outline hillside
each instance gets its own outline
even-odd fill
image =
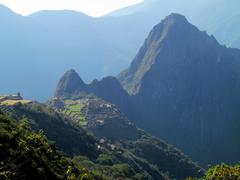
[[[206,165],[213,164],[221,162],[236,163],[240,157],[237,153],[240,147],[238,140],[239,119],[240,115],[238,109],[240,105],[239,82],[240,50],[228,48],[220,45],[214,37],[206,34],[206,32],[199,31],[196,27],[190,24],[184,16],[177,14],[171,14],[160,23],[153,28],[145,42],[132,62],[129,68],[119,75],[119,80],[128,92],[132,94],[131,99],[134,105],[133,108],[125,112],[137,125],[151,133],[177,146],[194,159]]]
[[[64,115],[64,116],[69,117],[72,122],[76,125],[87,129],[91,131],[96,136],[100,139],[103,138],[121,140],[137,139],[140,135],[136,126],[130,122],[124,114],[113,104],[107,102],[91,94],[88,95],[84,94],[78,97],[74,95],[74,99],[68,98],[70,99],[65,99],[55,98],[51,99],[48,103],[50,108],[56,109],[56,110]]]
[[[33,103],[28,105],[16,105],[12,107],[6,106],[0,108],[8,111],[10,115],[19,120],[25,117],[28,119],[31,126],[33,130],[37,131],[43,129],[46,135],[49,139],[55,142],[58,148],[66,153],[67,155],[72,157],[77,154],[82,155],[88,156],[90,158],[96,158],[99,153],[97,149],[97,146],[95,138],[87,133],[86,131],[78,127],[74,127],[69,123],[67,118],[63,117],[59,114],[50,109],[48,109],[46,105],[44,105],[37,103]]]
[[[59,88],[63,82],[62,79],[68,79],[68,82],[62,84],[66,84],[70,87],[72,87],[71,83],[75,84],[76,82],[64,77],[70,72],[67,71],[60,80],[57,88],[57,92],[62,92],[62,93],[54,95],[60,95],[52,98],[48,103],[50,107],[55,109],[60,113],[70,118],[71,122],[78,126],[82,127],[89,130],[104,144],[109,141],[110,142],[110,147],[116,152],[123,150],[123,159],[131,157],[132,160],[126,160],[131,164],[133,159],[137,159],[139,158],[155,166],[161,172],[165,174],[168,172],[170,178],[184,179],[190,174],[196,174],[199,176],[203,171],[186,156],[180,151],[172,146],[167,144],[161,140],[153,137],[149,135],[145,132],[139,129],[122,113],[118,107],[101,98],[102,97],[95,94],[101,95],[104,93],[108,98],[114,96],[115,93],[121,91],[122,87],[118,85],[116,85],[118,81],[113,78],[113,80],[108,81],[104,79],[100,81],[95,81],[91,84],[84,84],[85,89],[79,90],[79,88],[71,91],[72,95],[63,89],[68,89],[64,85],[62,91]],[[156,179],[156,177],[151,170],[147,170],[148,173]],[[182,167],[177,169],[173,168],[173,163],[175,167]],[[81,84],[80,77],[78,77],[79,83]],[[67,96],[61,96],[61,94],[67,94]],[[71,70],[75,77],[76,73]],[[141,163],[137,161],[140,166]],[[122,92],[126,93],[123,89]]]
[[[59,152],[57,151],[55,146],[49,143],[42,131],[35,133],[31,131],[26,121],[21,121],[18,123],[4,115],[0,111],[0,162],[1,160],[0,169],[0,179],[63,179],[68,179],[73,176],[80,178],[83,177],[87,178],[91,174],[86,174],[83,169],[79,169],[69,160]],[[75,168],[74,172],[70,171]]]
[[[125,164],[115,164],[112,166],[114,155],[108,156],[110,155],[104,154],[100,155],[97,161],[99,164],[94,165],[87,157],[75,157],[72,161],[67,158],[57,151],[55,145],[49,143],[42,130],[34,134],[31,130],[26,120],[22,120],[18,123],[14,120],[9,118],[0,111],[0,138],[1,142],[0,147],[1,152],[0,157],[1,162],[0,169],[0,179],[33,179],[31,178],[41,179],[105,179],[104,180],[116,178],[126,178],[126,177],[138,179],[151,179],[151,176],[144,175],[143,172],[139,172],[133,178],[130,174],[134,174],[134,170],[129,167],[132,163],[140,162],[146,166],[144,168],[152,169],[147,166],[146,162],[136,158],[134,162],[127,161],[129,165]],[[215,177],[220,177],[224,170],[225,177],[238,177],[237,172],[238,166],[231,168],[225,165],[222,165],[208,171],[206,178],[210,180]],[[156,176],[152,176],[156,179],[170,179],[167,175],[161,175],[157,176],[157,171],[153,172]],[[135,155],[128,153],[128,158]],[[139,142],[133,146],[138,146],[142,144]],[[191,174],[192,178],[196,176],[195,174]],[[86,168],[91,169],[90,173]]]

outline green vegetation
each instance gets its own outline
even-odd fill
[[[0,105],[5,105],[12,106],[20,103],[23,104],[27,104],[32,102],[31,100],[21,99],[23,98],[19,95],[21,94],[16,94],[18,95],[10,95],[6,96],[0,95]]]
[[[101,177],[106,179],[105,176],[109,176],[113,179],[117,177],[128,178],[143,177],[146,179],[167,179],[171,178],[180,179],[184,179],[190,175],[198,177],[204,176],[204,171],[196,164],[194,163],[180,151],[164,142],[147,134],[143,131],[138,129],[129,129],[129,125],[120,127],[118,124],[124,117],[120,116],[120,111],[114,108],[109,108],[107,105],[106,108],[99,108],[104,107],[105,103],[95,97],[91,97],[91,101],[86,101],[86,98],[77,99],[73,98],[69,100],[64,99],[64,106],[57,106],[63,104],[58,99],[58,103],[54,102],[50,103],[56,107],[62,107],[58,109],[63,109],[70,106],[72,111],[78,110],[79,112],[79,102],[88,102],[88,106],[87,110],[90,121],[113,117],[113,121],[110,120],[105,122],[110,124],[110,126],[105,126],[110,135],[112,134],[116,127],[121,128],[122,131],[127,134],[132,134],[127,131],[137,131],[137,136],[133,136],[133,138],[125,139],[121,138],[112,138],[108,139],[107,136],[98,135],[97,131],[93,130],[91,132],[99,138],[106,137],[104,143],[97,143],[101,152],[96,159],[84,159],[83,162],[76,158],[89,169],[93,170],[93,174],[100,174],[105,175]],[[117,174],[116,170],[111,167],[117,164],[124,168],[117,168],[119,172]],[[103,127],[99,125],[99,131],[104,131]],[[80,125],[75,123],[75,119],[71,119],[75,125]],[[123,165],[128,163],[129,168]],[[133,173],[125,173],[129,171]]]
[[[78,126],[73,125],[69,120],[63,117],[58,113],[53,110],[49,109],[46,105],[44,105],[37,103],[33,103],[24,105],[19,104],[12,107],[7,107],[12,109],[8,110],[12,113],[9,115],[19,120],[26,116],[32,129],[37,132],[42,129],[46,134],[49,140],[56,142],[57,147],[64,152],[69,156],[73,157],[75,155],[82,155],[87,156],[90,158],[96,158],[99,152],[98,152],[95,138],[83,129]]]
[[[105,140],[105,143],[100,143],[100,148],[103,150],[96,160],[92,161],[83,157],[75,157],[74,160],[80,163],[89,169],[91,169],[93,174],[98,176],[104,179],[107,177],[112,177],[109,179],[115,179],[118,177],[133,179],[184,179],[191,174],[195,177],[200,177],[204,175],[204,171],[196,164],[194,163],[180,151],[177,149],[156,138],[151,137],[144,132],[139,130],[141,134],[139,138],[135,140],[119,140]],[[114,146],[114,149],[111,147]]]
[[[234,166],[230,166],[226,164],[221,164],[211,168],[207,171],[205,176],[199,179],[200,180],[239,180],[240,178],[240,164],[238,164]],[[197,178],[187,178],[187,180],[197,180]]]
[[[154,179],[149,177],[162,177],[161,172],[157,171],[152,175],[148,174],[152,171],[154,172],[146,161],[138,160],[140,162],[135,162],[136,157],[130,153],[122,154],[123,151],[128,151],[127,149],[125,150],[120,147],[114,152],[108,144],[109,142],[101,145],[100,149],[97,148],[97,141],[83,129],[74,125],[70,123],[59,114],[52,110],[48,108],[44,105],[36,103],[26,105],[21,105],[21,104],[9,107],[7,108],[12,108],[11,113],[11,117],[17,117],[19,122],[22,117],[26,117],[31,127],[37,132],[41,129],[44,131],[49,139],[56,142],[57,147],[68,155],[72,157],[75,155],[74,160],[75,164],[77,164],[77,169],[81,169],[86,168],[85,170],[91,170],[92,176],[96,179],[115,179],[119,177],[124,178],[125,170],[127,169],[120,169],[116,168],[112,169],[112,164],[126,164],[130,163],[130,167],[132,174],[127,175],[132,179],[136,174],[140,174],[147,179]],[[149,167],[148,170],[142,170],[144,166]],[[71,167],[68,172],[75,172]],[[112,161],[111,165],[108,164],[107,161]],[[74,175],[70,178],[74,179]],[[78,158],[79,155],[82,158]],[[125,155],[130,154],[132,155]]]
[[[73,179],[70,177],[77,177],[74,179],[80,179],[84,177],[89,177],[85,179],[90,179],[90,175],[85,169],[79,169],[69,160],[56,150],[56,148],[53,144],[49,144],[42,130],[36,133],[33,133],[28,125],[27,120],[22,120],[18,123],[11,119],[0,113],[0,175],[0,179],[54,179]]]
[[[93,174],[94,178],[99,179],[109,180],[116,179],[144,179],[148,180],[159,179],[165,180],[170,179],[167,175],[165,175],[156,169],[153,169],[155,168],[149,166],[147,162],[142,161],[142,164],[138,162],[135,162],[134,158],[130,157],[125,157],[125,161],[123,156],[121,155],[117,156],[113,154],[112,155],[102,154],[101,157],[102,161],[97,160],[97,162],[94,162],[85,157],[76,157],[72,160],[77,164],[80,164],[84,166],[88,169],[91,169],[91,173]],[[145,166],[149,168],[150,169],[145,170],[144,167],[144,163],[146,165]],[[112,156],[112,159],[109,159],[110,156]],[[105,161],[104,158],[108,158]],[[81,168],[81,166],[78,167]],[[109,163],[110,160],[110,165]]]
[[[182,179],[186,178],[189,174],[195,174],[194,176],[200,177],[203,172],[204,172],[198,165],[193,162],[179,150],[172,146],[158,139],[151,136],[150,136],[143,131],[142,132],[141,138],[137,139],[136,141],[122,142],[124,146],[127,146],[130,151],[136,156],[146,159],[149,163],[157,166],[163,172],[168,172],[170,173],[172,177],[174,177],[178,179]],[[175,167],[181,167],[181,169],[177,168]]]
[[[172,179],[184,179],[190,175],[194,177],[200,177],[204,175],[204,171],[196,165],[191,162],[187,157],[183,155],[177,150],[170,146],[166,146],[166,144],[162,142],[154,140],[150,137],[146,138],[144,134],[138,141],[120,142],[115,142],[116,149],[112,151],[109,145],[110,142],[108,140],[104,146],[104,144],[100,145],[103,150],[96,160],[91,160],[86,157],[80,156],[75,156],[73,160],[76,164],[80,164],[87,168],[87,169],[91,169],[92,174],[96,177],[104,179],[115,179],[119,178],[126,179],[150,179],[148,180],[157,179],[165,180]],[[153,146],[148,144],[153,143]]]
[[[104,142],[99,141],[85,130],[58,113],[44,105],[35,103],[24,105],[20,104],[13,106],[7,107],[12,117],[16,117],[19,122],[22,117],[27,118],[32,129],[37,132],[42,129],[46,134],[49,140],[55,141],[58,148],[71,157],[73,157],[73,161],[77,169],[84,169],[84,173],[90,171],[91,175],[96,179],[137,179],[160,179],[164,180],[171,179],[184,179],[189,176],[195,177],[199,177],[203,176],[203,172],[201,168],[196,165],[188,158],[176,149],[157,139],[147,135],[145,132],[141,131],[138,139],[126,141],[105,139]],[[70,167],[68,172],[75,172],[75,170]],[[70,177],[74,179],[75,175]]]
[[[135,174],[141,175],[145,179],[154,179],[145,171],[142,172],[142,167],[136,167],[126,164],[134,160],[128,159],[124,160],[122,156],[117,154],[117,152],[111,152],[110,149],[103,147],[102,153],[99,158],[90,160],[89,158],[85,156],[75,157],[73,162],[69,160],[61,153],[57,151],[56,147],[48,142],[42,130],[35,133],[33,133],[28,125],[28,120],[21,120],[17,123],[16,121],[10,119],[3,115],[0,115],[0,179],[73,179],[102,179],[106,180],[124,178],[134,179]],[[105,158],[109,159],[112,153],[112,161],[115,165],[107,165]],[[156,175],[154,176],[161,177],[160,175]]]
[[[85,116],[82,111],[82,109],[86,106],[85,102],[84,102],[80,100],[75,101],[73,100],[66,100],[64,101],[65,109],[61,112],[63,113],[74,119],[74,122],[78,123],[81,127],[84,127],[85,126],[87,122],[86,121]]]
[[[225,164],[221,164],[221,165],[216,166],[209,169],[207,173],[205,178],[208,180],[221,179],[236,180],[240,178],[240,164],[238,164],[232,167]]]
[[[0,104],[4,105],[8,105],[11,106],[15,105],[19,103],[23,104],[27,104],[31,102],[30,100],[7,100],[0,103]]]

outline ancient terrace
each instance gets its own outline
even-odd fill
[[[26,104],[32,102],[29,100],[24,100],[21,95],[22,94],[18,93],[14,95],[0,95],[0,105],[14,105],[18,103]]]

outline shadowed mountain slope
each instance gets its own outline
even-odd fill
[[[158,170],[164,173],[168,171],[170,178],[184,179],[191,174],[197,174],[198,177],[203,172],[196,167],[199,167],[190,161],[187,162],[188,157],[172,146],[157,138],[155,138],[143,131],[137,128],[121,111],[117,106],[107,101],[115,101],[115,104],[123,102],[122,105],[126,105],[127,100],[130,100],[128,95],[121,86],[116,78],[112,77],[108,77],[98,81],[96,80],[89,84],[85,90],[75,89],[74,93],[66,93],[65,89],[63,94],[67,94],[67,96],[61,96],[61,94],[56,94],[48,103],[50,107],[56,109],[57,111],[65,116],[69,117],[70,121],[77,126],[84,127],[93,133],[103,143],[110,140],[111,143],[109,144],[113,151],[120,152],[122,147],[126,152],[122,155],[132,156],[131,154],[146,161],[151,164],[155,164]],[[158,175],[144,165],[145,169],[152,177],[161,179]],[[60,85],[62,83],[62,79],[65,79],[66,74],[64,74],[59,83]],[[175,167],[181,166],[181,168],[172,168],[174,163]],[[128,160],[129,165],[133,163],[131,160]],[[72,81],[69,79],[68,84],[71,84]],[[137,164],[140,161],[136,159]],[[129,110],[127,107],[125,111]]]
[[[204,32],[199,31],[196,27],[190,24],[184,16],[177,14],[171,14],[164,19],[160,24],[156,25],[150,33],[144,44],[128,69],[119,75],[119,79],[125,88],[132,95],[131,100],[134,104],[134,108],[126,113],[133,119],[136,124],[150,132],[176,145],[193,158],[205,164],[210,164],[222,161],[230,162],[232,163],[238,161],[239,157],[237,152],[240,148],[238,141],[238,131],[240,123],[239,119],[240,117],[239,109],[240,105],[240,76],[239,72],[240,62],[240,50],[228,48],[219,44],[213,36],[209,36]],[[227,145],[222,147],[222,143]]]

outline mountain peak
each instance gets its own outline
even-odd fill
[[[72,95],[79,92],[80,91],[84,90],[86,87],[86,85],[75,70],[74,69],[70,69],[63,75],[58,84],[55,94],[56,97],[64,97],[70,95]]]
[[[186,152],[195,159],[199,160],[205,164],[209,162],[213,163],[221,161],[235,163],[235,157],[226,156],[226,152],[230,152],[227,148],[218,153],[215,157],[209,152],[216,152],[223,142],[234,142],[236,149],[240,149],[237,137],[234,141],[233,135],[224,133],[236,130],[234,134],[240,132],[232,125],[237,123],[239,119],[239,111],[233,107],[240,107],[240,100],[239,93],[240,89],[239,80],[239,67],[240,51],[236,49],[227,48],[219,44],[214,37],[207,34],[188,22],[183,16],[176,14],[172,14],[164,19],[161,23],[154,27],[129,68],[119,76],[120,81],[129,92],[134,95],[130,102],[134,102],[132,106],[137,110],[133,109],[130,115],[133,120],[150,132],[176,145]],[[205,157],[202,157],[199,153],[204,151]],[[221,143],[217,140],[221,138]]]
[[[132,62],[130,67],[126,71],[119,75],[119,79],[122,84],[127,91],[131,94],[137,94],[141,85],[141,81],[145,74],[155,68],[160,61],[167,61],[171,55],[176,59],[180,56],[184,56],[184,54],[189,53],[197,54],[201,51],[205,53],[211,49],[213,53],[217,49],[221,47],[213,36],[208,36],[206,32],[202,32],[196,27],[188,22],[188,21],[183,15],[172,13],[163,20],[153,28],[145,42]],[[199,52],[195,50],[199,48]]]
[[[85,83],[83,81],[78,74],[74,69],[69,69],[71,70],[66,71],[64,75],[62,76],[66,78],[66,77],[71,78],[73,78],[77,80],[82,83]]]
[[[188,22],[188,21],[185,16],[182,15],[177,13],[171,13],[170,15],[166,16],[164,20],[162,21],[183,21]]]
[[[178,25],[187,26],[185,25],[190,24],[186,18],[186,17],[180,14],[176,13],[173,13],[165,17],[160,24],[160,25],[164,25],[166,27],[172,26],[171,27],[174,25]]]
[[[173,32],[173,33],[178,34],[184,35],[185,34],[184,32],[188,29],[197,29],[197,28],[190,24],[186,18],[185,16],[175,13],[173,13],[167,16],[158,24],[154,27],[149,36],[155,39],[156,40],[162,41],[162,40]]]
[[[67,70],[65,74],[73,74],[78,75],[78,73],[74,70],[76,69],[69,69],[68,72]]]

